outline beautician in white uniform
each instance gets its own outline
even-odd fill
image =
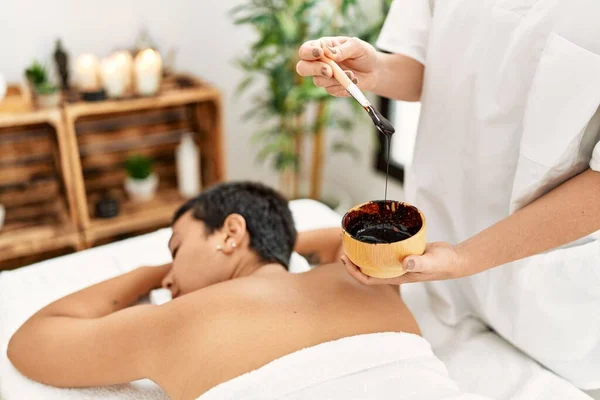
[[[491,325],[498,333],[545,366],[584,389],[600,388],[600,233],[600,87],[600,0],[395,0],[377,44],[387,55],[356,38],[324,38],[331,47],[322,49],[316,40],[302,45],[297,71],[337,96],[346,94],[332,77],[330,67],[316,60],[324,53],[339,63],[362,88],[393,99],[423,102],[413,163],[407,174],[407,200],[420,208],[427,216],[430,242],[424,256],[405,258],[404,265],[410,272],[399,279],[379,280],[366,277],[346,260],[349,271],[364,284],[436,281],[427,284],[435,312],[445,323],[454,324],[473,314]]]

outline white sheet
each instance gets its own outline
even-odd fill
[[[133,384],[99,390],[84,390],[70,391],[46,387],[29,381],[16,372],[6,357],[6,346],[11,335],[30,315],[50,302],[74,291],[141,265],[155,265],[171,261],[166,245],[171,231],[166,229],[150,234],[47,261],[14,271],[0,272],[0,396],[3,400],[42,399],[49,400],[74,398],[95,400],[116,399],[167,399],[151,382],[143,381]],[[463,391],[480,394],[497,399],[528,400],[568,400],[590,399],[586,395],[565,381],[544,369],[475,320],[467,321],[454,330],[440,323],[430,311],[426,294],[421,285],[406,285],[402,287],[403,296],[420,323],[425,337],[430,341],[435,352],[446,365],[451,377],[456,380]],[[340,217],[323,205],[309,200],[292,202],[291,207],[299,231],[339,225]]]
[[[409,284],[402,287],[402,296],[418,321],[424,337],[431,343],[435,353],[445,364],[451,377],[456,380],[462,391],[475,393],[497,399],[524,400],[576,400],[591,399],[589,396],[562,378],[545,369],[489,329],[480,320],[470,319],[455,327],[449,327],[438,320],[431,310],[424,284]]]

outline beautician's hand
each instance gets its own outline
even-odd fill
[[[460,277],[465,275],[463,265],[463,261],[453,246],[444,242],[435,242],[427,245],[426,249],[423,255],[419,256],[408,256],[403,261],[403,266],[407,273],[397,278],[381,279],[370,277],[362,273],[358,266],[352,263],[346,255],[342,256],[341,261],[344,263],[347,270],[356,280],[366,285],[371,285],[388,284],[397,285],[414,282],[452,279]]]
[[[318,40],[307,41],[300,48],[298,52],[300,59],[295,68],[300,76],[313,76],[314,85],[326,88],[328,93],[338,97],[349,96],[346,91],[332,76],[332,70],[330,66],[318,60],[324,55],[337,62],[353,82],[363,90],[370,91],[375,87],[376,79],[377,52],[373,46],[357,38],[351,37],[325,37]]]

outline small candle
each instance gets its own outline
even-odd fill
[[[127,82],[127,78],[124,70],[116,58],[111,56],[102,60],[101,67],[101,76],[104,88],[108,97],[115,98],[122,97],[126,88]]]
[[[160,54],[150,48],[139,52],[135,59],[135,75],[137,94],[144,96],[149,96],[153,95],[158,91],[162,74],[162,60]]]
[[[75,74],[78,87],[83,91],[95,91],[99,89],[98,68],[98,60],[96,56],[92,54],[87,53],[79,56],[76,61],[75,68]]]
[[[113,58],[120,72],[124,75],[125,79],[125,83],[126,89],[130,88],[132,81],[132,75],[133,71],[132,68],[133,60],[130,51],[121,50],[116,52],[112,54],[111,58]]]

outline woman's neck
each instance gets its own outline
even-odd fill
[[[285,273],[285,268],[281,264],[275,263],[266,262],[261,260],[256,257],[249,257],[244,260],[240,261],[229,278],[232,279],[240,278],[260,274]]]

